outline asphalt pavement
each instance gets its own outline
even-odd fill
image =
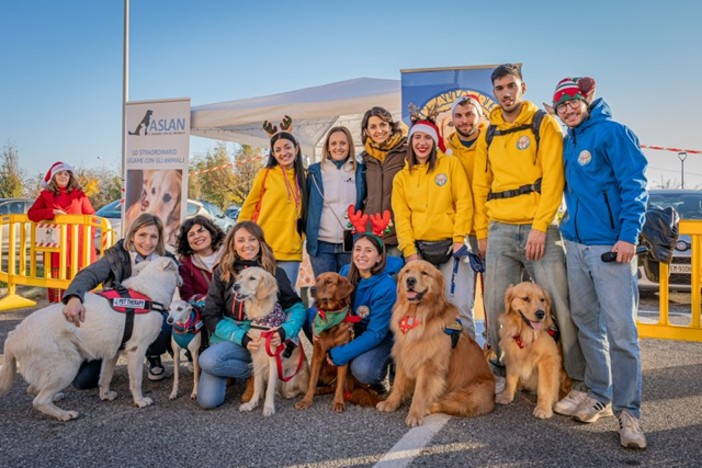
[[[170,402],[171,379],[153,383],[145,379],[144,392],[156,402],[143,410],[132,406],[124,360],[119,363],[112,386],[120,396],[112,402],[100,401],[97,390],[68,389],[60,407],[81,412],[79,419],[62,424],[34,410],[23,379],[19,376],[11,392],[0,400],[0,467],[84,467],[317,466],[321,467],[364,466],[548,466],[702,466],[702,344],[643,339],[643,423],[649,447],[642,451],[622,449],[618,442],[616,418],[606,418],[588,426],[557,415],[545,422],[531,416],[536,396],[520,392],[511,405],[497,407],[492,414],[474,419],[432,415],[421,428],[410,431],[405,425],[407,403],[394,413],[381,413],[373,409],[350,406],[340,415],[331,410],[331,395],[317,397],[312,408],[300,412],[293,407],[296,400],[276,400],[276,414],[264,419],[260,408],[250,413],[238,412],[242,384],[231,387],[223,407],[205,412],[189,397],[193,376],[184,369],[181,374],[181,398]],[[0,312],[0,343],[4,343],[7,333],[34,309]],[[165,361],[170,374],[172,362]]]

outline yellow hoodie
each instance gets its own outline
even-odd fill
[[[541,124],[538,154],[535,154],[536,145],[533,133],[530,128],[502,136],[494,136],[487,156],[486,132],[481,132],[477,142],[473,184],[473,193],[475,205],[475,228],[478,239],[486,239],[488,221],[495,221],[508,224],[531,224],[533,229],[546,232],[548,225],[552,222],[561,203],[564,186],[563,149],[563,134],[554,116],[546,115]],[[526,124],[530,124],[538,108],[532,102],[524,101],[520,113],[513,123],[505,123],[501,107],[496,107],[490,114],[490,120],[500,131]],[[488,193],[513,190],[523,185],[531,184],[542,177],[541,193],[533,192],[510,198],[487,200]]]
[[[464,170],[457,158],[439,153],[436,166],[432,172],[427,174],[427,164],[416,165],[410,170],[408,163],[395,177],[393,183],[392,202],[399,247],[405,257],[416,254],[415,240],[435,241],[450,238],[455,242],[464,242],[472,224],[473,204],[471,195]]]
[[[302,195],[296,183],[295,174],[293,169],[284,171],[280,165],[269,168],[264,168],[257,173],[250,192],[241,208],[238,221],[252,220],[260,199],[260,211],[256,222],[260,225],[265,235],[266,241],[273,251],[275,259],[279,261],[302,261],[302,238],[297,229],[297,219],[301,216]]]
[[[469,185],[472,190],[472,185],[474,170],[475,153],[477,146],[477,141],[474,141],[472,145],[469,147],[464,146],[461,142],[458,132],[454,132],[447,140],[447,147],[451,150],[450,154],[458,158],[465,171]],[[478,136],[483,133],[484,133],[488,126],[488,122],[482,121],[478,123]],[[470,235],[475,235],[474,225],[471,229]]]

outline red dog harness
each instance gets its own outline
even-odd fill
[[[153,301],[148,297],[138,292],[125,288],[119,284],[115,288],[103,290],[97,294],[107,299],[112,309],[125,315],[125,327],[120,347],[122,350],[125,343],[131,338],[133,330],[134,314],[145,314],[152,311],[161,312],[165,312],[165,308],[163,304]]]

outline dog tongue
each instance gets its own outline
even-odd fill
[[[407,291],[406,294],[407,298],[411,300],[412,299],[416,298],[417,294],[417,292],[413,291]]]
[[[535,322],[531,321],[530,323],[533,329],[536,330],[540,330],[542,326],[543,322]]]

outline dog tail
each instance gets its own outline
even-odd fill
[[[8,393],[12,387],[15,379],[17,367],[15,357],[12,353],[10,347],[6,345],[4,351],[4,365],[0,366],[0,397],[1,397]]]
[[[466,417],[474,417],[490,413],[494,408],[494,384],[487,381],[482,381],[474,384],[467,388],[458,389],[450,392],[443,396],[441,400],[433,404],[431,408],[431,413],[441,412],[452,415]]]

